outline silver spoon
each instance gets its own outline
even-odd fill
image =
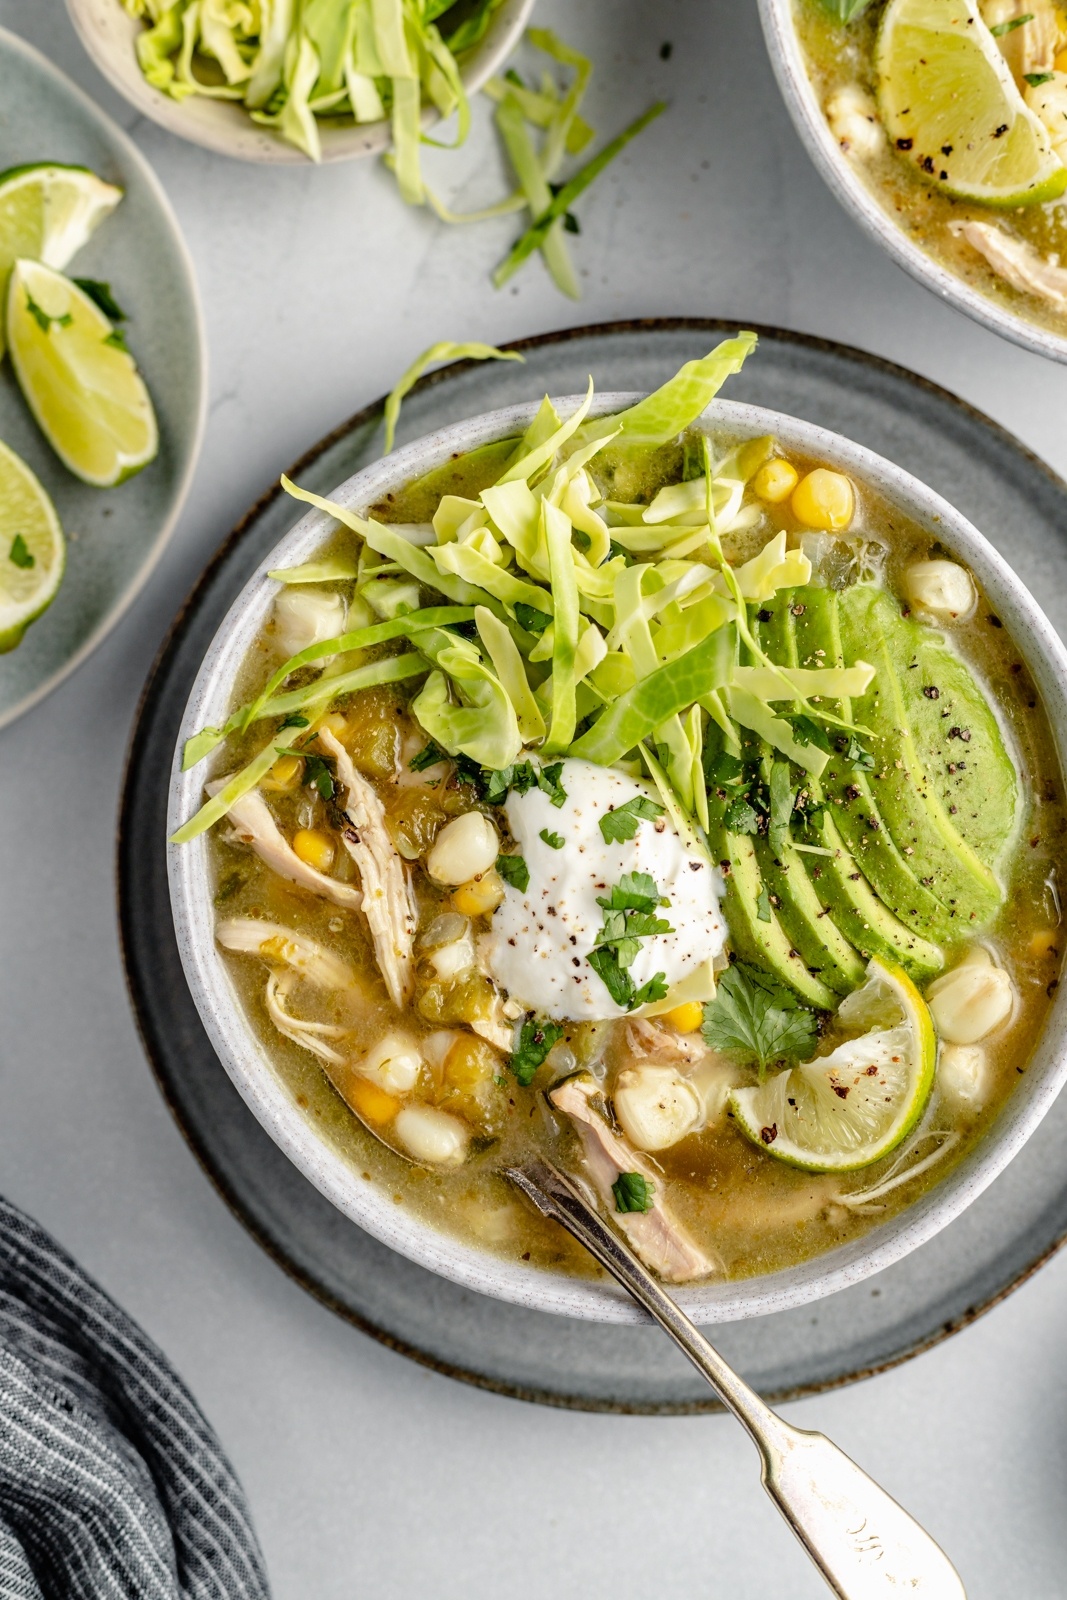
[[[554,1219],[573,1235],[665,1330],[747,1430],[761,1454],[763,1484],[839,1600],[966,1600],[964,1585],[943,1551],[912,1517],[824,1435],[795,1428],[782,1421],[731,1368],[584,1197],[574,1181],[548,1163],[537,1160],[521,1168],[503,1169],[503,1175],[524,1192],[542,1214]]]

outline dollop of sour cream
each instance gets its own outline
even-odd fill
[[[505,805],[510,830],[530,873],[526,891],[507,885],[504,900],[494,914],[484,953],[494,979],[526,1008],[553,1020],[604,1020],[625,1015],[587,959],[597,944],[605,913],[597,897],[607,897],[625,873],[647,873],[670,903],[656,912],[674,931],[643,938],[629,972],[637,988],[662,972],[671,988],[723,949],[727,930],[719,908],[720,879],[711,862],[682,839],[666,813],[639,822],[634,838],[608,843],[599,826],[603,816],[641,795],[659,802],[652,787],[616,771],[581,760],[565,759],[560,780],[568,798],[558,808],[540,788],[509,795]],[[564,841],[557,847],[543,839],[542,833]]]

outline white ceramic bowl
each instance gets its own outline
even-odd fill
[[[477,1291],[536,1309],[600,1321],[641,1321],[637,1308],[616,1286],[580,1280],[502,1259],[431,1228],[363,1178],[322,1139],[295,1101],[246,1020],[228,972],[216,948],[207,838],[202,837],[183,847],[169,846],[169,878],[178,943],[191,993],[222,1065],[264,1128],[308,1179],[347,1216],[381,1241],[431,1270]],[[1067,1078],[1067,986],[1062,986],[1029,1068],[989,1134],[943,1181],[904,1212],[862,1237],[799,1266],[745,1281],[707,1284],[679,1291],[682,1306],[699,1322],[727,1321],[797,1306],[863,1279],[901,1258],[946,1225],[986,1188],[1033,1132]],[[837,464],[931,531],[972,568],[1024,657],[1044,701],[1056,737],[1060,762],[1067,769],[1067,652],[1033,598],[985,538],[939,496],[882,457],[821,428],[761,408],[717,400],[706,417],[749,436],[775,435],[787,451]],[[230,709],[234,682],[247,652],[267,621],[279,586],[267,576],[268,569],[307,561],[323,542],[333,519],[314,509],[300,519],[245,585],[216,634],[194,684],[175,751],[168,817],[169,835],[196,810],[202,799],[203,770],[179,771],[183,740],[207,724],[222,723]],[[531,402],[453,425],[397,451],[353,476],[330,497],[362,513],[384,495],[463,452],[522,430],[537,409]],[[625,393],[598,396],[596,414],[619,411],[640,397]],[[554,402],[564,416],[580,403],[571,397]]]
[[[841,204],[893,259],[919,282],[978,322],[1021,346],[1067,364],[1067,338],[1056,334],[1008,310],[974,288],[922,250],[884,208],[845,155],[829,127],[819,99],[807,73],[802,48],[793,19],[796,0],[759,0],[760,17],[773,70],[795,127],[814,164]]]
[[[140,112],[170,132],[223,155],[256,163],[288,164],[307,163],[307,155],[266,128],[254,123],[242,105],[197,95],[178,102],[146,82],[136,58],[135,41],[144,24],[127,13],[120,0],[67,0],[67,9],[87,53],[116,90]],[[535,0],[503,0],[482,40],[467,56],[461,75],[467,92],[472,95],[499,69],[520,40]],[[392,142],[388,121],[343,126],[320,122],[323,162],[335,162],[380,153]],[[424,115],[424,127],[439,119],[432,110]]]

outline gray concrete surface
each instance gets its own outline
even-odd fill
[[[87,666],[21,723],[0,733],[0,1188],[53,1231],[168,1351],[218,1429],[249,1491],[279,1600],[582,1596],[584,1600],[642,1600],[659,1593],[746,1600],[814,1600],[825,1592],[762,1494],[750,1445],[725,1418],[650,1420],[561,1414],[478,1393],[414,1367],[351,1330],[290,1283],[233,1221],[189,1155],[152,1082],[131,1021],[119,964],[113,905],[113,833],[123,754],[139,688],[170,617],[217,541],[278,470],[339,419],[387,387],[416,352],[439,337],[496,339],[624,315],[683,313],[760,319],[857,343],[933,377],[992,414],[1063,471],[1067,373],[972,326],[883,261],[827,195],[799,146],[773,88],[752,6],[737,0],[541,0],[539,14],[596,58],[592,118],[611,131],[661,92],[673,109],[582,204],[583,303],[563,302],[534,263],[506,293],[494,294],[485,274],[512,234],[508,223],[453,233],[402,207],[377,166],[254,171],[182,144],[133,116],[87,63],[59,0],[0,0],[0,21],[38,44],[131,131],[170,191],[196,260],[212,349],[210,430],[191,500],[168,554],[132,613]],[[973,1600],[1055,1600],[1064,1595],[1067,1261],[1056,1261],[978,1324],[902,1370],[788,1408],[794,1421],[828,1431],[913,1509],[956,1557]],[[429,160],[440,188],[462,206],[492,197],[498,176],[495,148],[484,126],[460,156]]]

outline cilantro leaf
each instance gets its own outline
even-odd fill
[[[557,833],[551,831],[546,828],[541,830],[539,836],[546,845],[555,850],[563,849],[565,842],[564,837]]]
[[[310,753],[304,749],[289,747],[276,747],[277,754],[293,756],[305,761],[304,786],[314,787],[325,802],[333,799],[336,791],[331,762],[326,758]]]
[[[109,283],[84,277],[76,277],[72,280],[99,308],[113,322],[127,321],[127,315],[115,300]]]
[[[659,972],[637,990],[634,1000],[634,1007],[656,1002],[665,998],[668,992],[668,985],[665,973]]]
[[[420,772],[432,767],[445,758],[445,752],[432,739],[408,763],[409,770]]]
[[[669,904],[668,898],[661,896],[654,879],[648,873],[627,873],[622,875],[607,897],[597,897],[597,903],[606,910],[651,912],[659,906]]]
[[[604,983],[613,1001],[618,1005],[632,1010],[636,994],[636,989],[628,973],[620,964],[613,948],[606,946],[600,946],[591,951],[587,959],[590,965]]]
[[[509,1068],[521,1086],[528,1087],[552,1048],[563,1035],[563,1026],[551,1021],[528,1018],[523,1022],[520,1032],[519,1047],[510,1057]]]
[[[24,536],[20,533],[16,533],[9,551],[9,560],[18,568],[24,570],[32,569],[36,563],[35,558],[29,548]]]
[[[726,752],[718,752],[706,763],[706,775],[710,781],[720,784],[729,784],[737,782],[744,775],[744,764],[742,760]]]
[[[813,745],[829,754],[833,752],[833,744],[825,728],[811,718],[805,715],[797,715],[787,719],[792,729],[795,740],[799,745],[807,747]]]
[[[484,770],[481,765],[463,753],[459,753],[448,758],[455,764],[456,776],[460,782],[472,786],[477,798],[482,798],[486,783]]]
[[[278,732],[292,728],[298,729],[309,727],[309,719],[298,713],[292,713],[287,716],[279,723]]]
[[[502,854],[497,857],[496,866],[497,870],[507,883],[516,888],[523,893],[527,890],[530,880],[529,870],[525,859],[519,854]]]
[[[103,339],[102,343],[106,346],[116,348],[125,353],[129,353],[128,347],[124,331],[120,328],[115,328]]]
[[[485,783],[484,797],[487,803],[500,806],[512,788],[522,796],[538,783],[537,770],[531,761],[527,760],[501,769],[490,771]]]
[[[736,963],[720,975],[714,1000],[706,1003],[704,1010],[703,1038],[710,1047],[755,1062],[761,1073],[774,1062],[783,1059],[793,1062],[810,1058],[817,1039],[818,1027],[815,1014],[803,1006],[791,992],[773,978],[746,964]]]
[[[523,602],[516,602],[514,608],[516,621],[528,632],[538,635],[542,635],[552,621],[551,615],[545,613]]]
[[[47,334],[53,322],[62,327],[70,325],[74,321],[70,312],[55,316],[47,313],[33,298],[27,290],[27,309],[37,324],[41,331]]]
[[[620,1213],[646,1213],[652,1209],[654,1190],[654,1185],[642,1174],[635,1172],[626,1172],[621,1174],[612,1187],[616,1211]]]
[[[537,775],[537,782],[539,787],[547,796],[554,807],[558,809],[564,805],[567,799],[567,792],[560,781],[564,763],[561,761],[550,766],[539,768]]]
[[[837,741],[837,749],[853,767],[862,770],[873,771],[875,764],[875,759],[872,753],[866,750],[854,736],[843,737]]]
[[[664,807],[647,796],[639,795],[624,804],[613,809],[599,819],[600,830],[606,843],[629,841],[636,837],[641,820],[653,820],[664,813]]]
[[[739,796],[730,802],[725,809],[723,820],[727,831],[736,834],[755,834],[759,832],[759,816],[747,799]]]

